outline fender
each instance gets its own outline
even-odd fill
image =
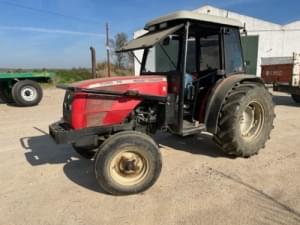
[[[258,77],[254,75],[241,74],[237,74],[228,77],[219,81],[212,90],[209,98],[207,104],[207,109],[205,115],[205,120],[206,130],[211,133],[215,134],[217,131],[217,127],[219,114],[221,110],[222,106],[229,91],[233,88],[235,84],[242,81],[246,81],[246,80],[259,83],[264,85],[264,82]]]

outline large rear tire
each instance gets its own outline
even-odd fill
[[[292,94],[291,95],[292,98],[296,103],[300,103],[300,95]]]
[[[157,144],[148,136],[142,133],[134,131],[125,131],[116,134],[107,139],[100,147],[96,155],[94,167],[95,175],[98,183],[103,190],[111,194],[118,195],[132,194],[144,191],[153,185],[159,176],[161,171],[161,155]]]
[[[249,157],[258,153],[259,149],[264,148],[266,142],[270,137],[270,133],[273,128],[273,121],[275,116],[274,111],[274,107],[271,94],[267,90],[262,84],[249,82],[237,83],[234,88],[230,91],[226,97],[219,116],[217,133],[214,135],[214,139],[224,152],[236,156]]]
[[[42,88],[40,86],[37,82],[30,80],[21,80],[14,84],[13,88],[12,89],[12,96],[15,102],[18,106],[33,106],[37,105],[41,101],[43,94]]]

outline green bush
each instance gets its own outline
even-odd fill
[[[70,70],[59,70],[55,71],[55,77],[54,79],[55,83],[72,83],[78,81],[89,79],[93,78],[92,77],[90,70],[86,69],[72,69]]]

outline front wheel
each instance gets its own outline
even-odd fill
[[[218,121],[218,130],[214,137],[215,140],[219,145],[223,151],[231,155],[247,157],[257,154],[258,151],[265,146],[266,141],[270,138],[270,133],[273,127],[273,121],[275,116],[274,112],[274,108],[271,95],[262,84],[256,83],[245,82],[243,83],[238,83],[228,94],[225,99],[226,99],[222,107]]]
[[[292,98],[296,103],[300,103],[300,95],[292,94],[291,95]]]
[[[109,193],[116,195],[132,194],[144,191],[153,185],[159,176],[161,171],[161,155],[157,144],[148,136],[142,133],[133,131],[125,131],[116,134],[107,139],[100,147],[96,155],[94,167],[95,175],[98,183],[103,190]]]

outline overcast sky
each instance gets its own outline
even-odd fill
[[[207,4],[223,8],[276,23],[285,24],[300,19],[300,1],[296,0],[210,0],[203,1],[196,0],[104,0],[0,0],[0,68],[43,68],[41,67],[51,68],[90,67],[90,58],[89,47],[92,46],[96,47],[98,60],[104,59],[105,55],[105,46],[104,25],[107,20],[110,25],[110,32],[112,36],[117,32],[122,31],[126,33],[131,37],[134,31],[142,28],[146,21],[164,14],[183,9],[192,10]]]

